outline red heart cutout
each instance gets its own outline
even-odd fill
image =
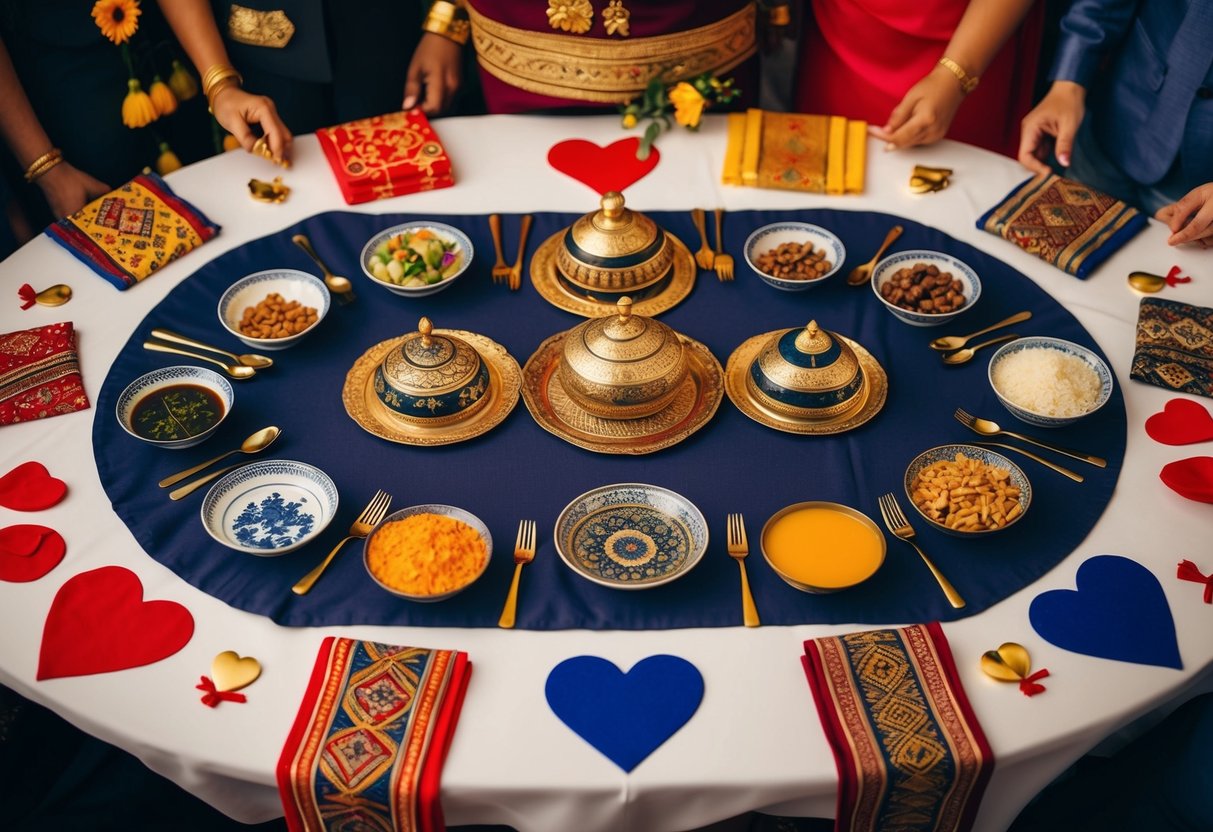
[[[63,559],[66,549],[65,541],[59,533],[45,526],[24,524],[0,529],[0,580],[12,582],[27,582],[39,579],[49,572]]]
[[[1164,466],[1160,473],[1160,479],[1170,488],[1182,496],[1192,500],[1209,503],[1213,503],[1213,457],[1201,456],[1171,462]]]
[[[552,167],[589,186],[601,195],[611,191],[621,191],[651,172],[660,160],[660,154],[655,146],[651,148],[650,156],[644,160],[635,158],[640,139],[630,136],[603,147],[584,139],[573,139],[562,141],[552,146],[548,153],[548,162]]]
[[[1148,435],[1156,441],[1168,445],[1181,445],[1213,440],[1213,417],[1205,407],[1199,403],[1188,399],[1176,398],[1167,402],[1162,412],[1151,415],[1145,422],[1145,429]]]
[[[0,478],[0,506],[19,511],[36,511],[50,508],[64,498],[68,486],[61,480],[51,477],[47,469],[40,462],[30,461],[18,466]]]
[[[194,619],[185,607],[171,600],[143,601],[143,587],[138,577],[125,567],[106,566],[73,576],[61,587],[53,601],[44,626],[37,680],[115,671],[149,664],[171,656],[187,644],[194,631]]]

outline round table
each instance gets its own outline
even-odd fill
[[[0,508],[0,526],[33,522],[56,528],[68,541],[66,561],[41,580],[26,584],[0,583],[0,682],[119,747],[237,820],[252,823],[282,815],[273,772],[323,635],[337,635],[468,651],[475,669],[441,782],[447,824],[505,823],[525,832],[642,829],[660,832],[697,827],[751,810],[830,817],[838,776],[798,659],[804,639],[858,629],[844,626],[730,627],[699,630],[546,632],[396,627],[288,628],[234,609],[195,589],[146,555],[110,507],[93,463],[91,422],[114,417],[95,409],[2,429],[0,472],[34,458],[69,483],[69,497],[49,511],[28,514]],[[979,830],[1004,830],[1027,801],[1069,764],[1110,734],[1192,690],[1213,662],[1213,643],[1207,637],[1210,610],[1197,587],[1173,579],[1177,560],[1207,554],[1210,508],[1168,491],[1157,478],[1163,464],[1208,450],[1160,445],[1147,438],[1141,425],[1173,395],[1128,379],[1139,298],[1124,285],[1130,270],[1164,272],[1174,262],[1197,279],[1162,296],[1199,305],[1213,305],[1212,253],[1166,247],[1167,230],[1155,222],[1086,281],[1077,280],[973,226],[975,218],[1026,177],[1013,160],[951,142],[909,152],[885,153],[871,140],[865,194],[842,197],[721,186],[719,179],[725,144],[725,120],[713,116],[696,135],[679,130],[662,137],[660,166],[628,190],[629,205],[648,211],[722,205],[730,210],[822,207],[877,211],[913,218],[989,252],[1030,277],[1071,310],[1108,355],[1126,400],[1129,436],[1123,471],[1107,511],[1086,540],[1043,579],[978,615],[943,625],[969,696],[998,761],[976,822]],[[244,183],[276,173],[263,161],[242,153],[227,153],[169,175],[174,190],[224,227],[216,239],[127,292],[119,293],[43,236],[0,263],[0,278],[10,299],[0,306],[2,333],[70,319],[78,330],[83,380],[93,402],[127,335],[175,285],[218,254],[319,212],[346,208],[317,143],[310,135],[295,141],[295,166],[283,176],[293,193],[283,205],[250,201]],[[621,137],[616,118],[493,117],[445,119],[435,125],[456,164],[457,187],[351,207],[363,213],[591,211],[597,199],[586,187],[547,166],[546,149],[557,141],[578,136],[604,145]],[[549,670],[569,656],[593,653],[626,668],[655,653],[673,653],[697,665],[705,679],[705,698],[693,719],[631,774],[625,774],[567,730],[546,706],[542,689]],[[193,613],[197,631],[184,649],[164,661],[126,671],[35,682],[43,620],[58,588],[73,575],[108,564],[128,566],[144,584],[144,598],[177,600]],[[1176,621],[1183,671],[1086,657],[1056,648],[1036,635],[1028,621],[1028,605],[1043,590],[1072,587],[1081,562],[1099,554],[1120,554],[1141,562],[1160,578]],[[217,653],[230,649],[259,659],[265,669],[245,704],[204,709],[192,687]],[[977,657],[1005,640],[1028,644],[1036,667],[1050,668],[1049,692],[1030,699],[980,673]],[[68,306],[21,311],[12,296],[22,284],[70,283],[76,294]],[[927,197],[909,194],[906,183],[914,163],[953,168],[953,186]],[[738,290],[769,293],[741,263]],[[351,274],[362,296],[380,291]],[[485,282],[507,308],[509,292]]]

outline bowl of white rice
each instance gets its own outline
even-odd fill
[[[1021,421],[1041,427],[1058,427],[1070,424],[1100,409],[1110,398],[1114,377],[1106,363],[1091,350],[1075,343],[1051,337],[1035,336],[1017,339],[1002,346],[991,356],[988,372],[990,384],[1002,405]]]

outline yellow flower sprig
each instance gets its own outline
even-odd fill
[[[720,80],[708,72],[689,80],[680,82],[668,90],[662,81],[656,79],[650,82],[641,98],[621,108],[621,124],[626,129],[633,129],[642,121],[649,120],[637,150],[637,159],[648,158],[653,143],[663,129],[672,129],[674,122],[693,131],[698,129],[705,109],[717,104],[729,104],[740,94],[732,79]]]
[[[97,0],[91,11],[91,15],[104,36],[117,45],[121,45],[130,39],[138,29],[138,18],[141,13],[138,0]]]

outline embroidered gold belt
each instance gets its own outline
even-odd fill
[[[755,7],[753,3],[714,23],[677,33],[620,40],[580,37],[524,30],[489,19],[466,2],[477,59],[485,71],[509,85],[540,95],[601,103],[626,103],[642,93],[652,79],[674,83],[706,72],[723,73],[739,65],[756,52]]]

